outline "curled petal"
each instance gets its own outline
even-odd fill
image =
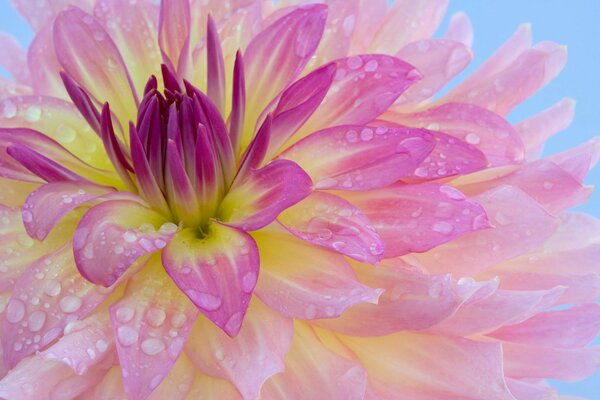
[[[466,13],[462,12],[457,12],[451,16],[448,28],[444,38],[465,44],[468,48],[472,47],[473,39],[473,27],[471,22],[469,18]]]
[[[287,149],[280,157],[296,162],[310,175],[318,189],[367,190],[385,186],[412,175],[417,167],[422,163],[436,145],[430,134],[423,129],[397,128],[389,128],[378,126],[349,125],[330,128],[314,133]]]
[[[259,256],[255,242],[246,232],[211,221],[205,232],[187,228],[175,235],[162,254],[163,263],[167,272],[178,286],[198,308],[208,318],[232,337],[239,333],[250,299],[258,278],[259,268]]]
[[[351,268],[341,255],[313,247],[284,232],[270,232],[266,233],[256,232],[254,236],[259,247],[261,258],[261,275],[256,290],[256,295],[271,308],[288,317],[303,319],[335,318],[340,316],[346,309],[356,304],[367,303],[376,303],[381,294],[380,290],[370,288],[360,282]]]
[[[384,244],[371,222],[360,210],[344,199],[328,193],[315,192],[296,205],[286,210],[279,216],[278,221],[293,234],[310,243],[329,248],[337,252],[361,261],[372,263],[378,262],[384,254]]]
[[[83,276],[91,282],[108,287],[114,283],[138,258],[146,254],[155,252],[165,247],[178,228],[175,224],[169,222],[161,215],[136,201],[137,197],[132,195],[130,200],[113,200],[102,203],[91,208],[79,222],[73,236],[73,249],[77,267]]]
[[[275,160],[261,169],[249,171],[244,179],[236,179],[232,187],[221,203],[219,211],[219,219],[232,226],[239,227],[245,230],[255,230],[270,224],[284,210],[302,200],[310,194],[312,183],[308,175],[295,163],[287,160]]]
[[[29,235],[43,241],[50,231],[61,218],[72,210],[94,199],[113,191],[113,189],[89,183],[79,182],[55,182],[44,185],[37,189],[28,196],[24,204],[22,213],[24,225]]]
[[[125,391],[130,399],[145,399],[153,390],[157,388],[173,367],[181,352],[198,313],[195,307],[164,273],[158,257],[152,257],[145,267],[144,273],[136,275],[129,283],[124,297],[110,307],[110,317],[122,372]]]
[[[186,352],[197,368],[211,376],[227,380],[235,386],[245,400],[252,400],[257,398],[265,381],[284,370],[284,360],[289,348],[294,333],[292,320],[283,317],[260,302],[255,300],[250,305],[243,327],[235,338],[230,338],[206,318],[200,318],[192,330],[192,336],[203,339],[187,342]]]
[[[413,252],[423,252],[447,242],[453,243],[455,239],[465,234],[490,227],[485,210],[476,202],[468,199],[454,187],[432,183],[424,184],[406,185],[399,184],[375,191],[361,193],[355,192],[344,196],[353,204],[363,211],[385,243],[385,257],[389,258]]]

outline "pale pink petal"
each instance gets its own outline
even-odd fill
[[[296,163],[286,160],[276,160],[257,170],[250,170],[245,177],[238,177],[221,203],[218,215],[219,220],[223,221],[229,225],[241,228],[245,230],[255,230],[270,224],[284,210],[300,201],[308,196],[312,189],[312,183],[310,178]]]
[[[344,199],[328,193],[320,192],[315,192],[296,205],[286,210],[279,216],[278,221],[293,234],[310,243],[325,247],[358,260],[371,263],[377,263],[384,254],[384,244],[366,216],[357,208]]]
[[[4,99],[16,96],[23,96],[32,94],[33,91],[31,87],[17,83],[11,80],[0,78],[0,100],[4,100]]]
[[[596,337],[600,331],[600,306],[596,304],[587,304],[563,310],[557,310],[540,313],[517,325],[507,326],[488,334],[489,336],[503,341],[551,347],[570,348],[584,347],[591,343]],[[564,329],[567,327],[576,327],[576,329]]]
[[[16,283],[4,317],[4,323],[2,327],[2,344],[4,348],[4,359],[8,365],[14,365],[24,357],[41,349],[63,334],[63,328],[70,322],[86,318],[107,296],[111,290],[99,289],[81,277],[74,265],[71,246],[67,245],[32,264]]]
[[[502,349],[500,344],[478,342],[465,339],[406,332],[375,338],[342,337],[341,339],[358,357],[369,373],[374,375],[393,392],[412,392],[419,397],[411,398],[431,400],[435,399],[488,400],[514,400],[506,385],[502,367]]]
[[[337,71],[330,89],[323,102],[294,138],[296,141],[318,130],[338,125],[364,125],[372,121],[388,109],[405,90],[422,77],[414,67],[407,63],[394,57],[382,55],[357,55],[335,61]]]
[[[594,137],[589,141],[577,147],[559,153],[548,158],[549,160],[554,162],[580,182],[583,182],[591,169],[597,164],[600,159],[600,137]]]
[[[185,400],[242,400],[241,396],[234,386],[226,380],[214,378],[203,374],[198,373],[191,388],[188,396]]]
[[[187,342],[186,352],[195,365],[202,371],[211,376],[227,380],[235,386],[245,400],[252,400],[257,398],[265,381],[284,370],[283,360],[288,351],[294,330],[292,321],[271,310],[259,301],[254,300],[250,306],[242,328],[236,338],[231,338],[224,333],[208,319],[200,318],[193,328],[192,336],[201,339]]]
[[[540,246],[545,240],[551,236],[557,225],[557,220],[550,215],[536,202],[521,190],[511,186],[500,186],[473,199],[483,206],[494,227],[474,232],[435,248],[426,253],[414,255],[431,273],[445,273],[451,271],[458,276],[472,275],[486,270],[500,262],[526,253]]]
[[[55,54],[52,30],[52,24],[47,24],[37,33],[29,47],[27,57],[28,66],[31,72],[31,84],[36,94],[52,96],[64,99],[69,99],[59,74],[62,68]]]
[[[473,39],[473,29],[472,24],[468,16],[463,12],[457,12],[451,16],[449,23],[448,29],[445,35],[446,39],[455,41],[460,42],[464,44],[468,47],[472,47]]]
[[[46,184],[32,192],[27,198],[23,205],[22,215],[25,228],[30,236],[36,238],[40,241],[44,239],[59,220],[68,213],[81,205],[101,196],[113,191],[113,189],[99,185],[77,182],[56,182]]]
[[[114,357],[114,336],[111,329],[108,313],[104,312],[91,316],[81,321],[75,321],[71,322],[66,326],[64,335],[55,343],[37,355],[47,359],[61,362],[69,366],[77,375],[83,375],[87,373],[89,368],[101,362],[107,357]]]
[[[58,16],[54,23],[53,30],[53,37],[57,58],[67,74],[81,85],[100,103],[109,102],[123,127],[127,127],[128,121],[136,121],[137,96],[121,54],[116,45],[97,19],[77,8],[70,8]]]
[[[58,13],[74,3],[74,0],[41,0],[33,3],[29,0],[14,0],[13,3],[17,9],[32,27],[35,31],[42,29],[49,22],[56,17]],[[87,11],[91,11],[93,4],[93,0],[77,0],[77,6]]]
[[[487,297],[462,306],[452,317],[431,329],[432,333],[465,337],[486,333],[498,329],[499,327],[519,323],[550,307],[554,306],[564,291],[564,288],[558,287],[544,291],[517,291],[499,290]]]
[[[280,400],[329,399],[362,400],[365,394],[367,376],[366,372],[358,362],[349,360],[333,352],[324,345],[310,326],[297,322],[294,327],[294,335],[291,348],[285,360],[285,371],[270,379],[263,387],[260,399],[267,400]]]
[[[435,107],[417,113],[400,115],[394,114],[392,121],[411,126],[430,129],[443,132],[476,147],[482,151],[493,166],[518,163],[524,159],[524,146],[516,130],[503,118],[492,112],[473,104],[455,103],[450,103]]]
[[[533,159],[538,158],[543,148],[544,143],[551,137],[569,127],[574,117],[575,107],[575,101],[567,98],[547,109],[515,125],[515,128],[519,134],[525,146],[527,153],[527,159]]]
[[[357,278],[355,273],[342,256],[309,245],[284,232],[257,232],[254,236],[258,243],[261,259],[261,273],[256,290],[256,295],[270,307],[285,316],[302,319],[334,318],[339,316],[348,308],[359,303],[376,303],[382,291],[364,285]]]
[[[556,214],[565,209],[576,206],[585,202],[591,193],[591,189],[585,187],[569,174],[552,162],[544,160],[537,160],[501,175],[505,171],[499,171],[490,179],[477,182],[469,183],[468,178],[463,185],[459,180],[453,183],[469,196],[474,196],[498,186],[509,185],[517,187],[525,192],[552,214]]]
[[[431,37],[444,17],[448,4],[448,0],[396,0],[387,11],[385,19],[378,28],[378,31],[369,47],[370,52],[393,54],[408,43],[422,39]]]
[[[559,398],[557,392],[546,383],[542,381],[522,380],[507,378],[507,385],[510,391],[515,397],[518,400],[558,400]]]
[[[197,376],[198,372],[188,357],[182,352],[169,373],[166,377],[147,399],[150,400],[162,400],[166,399],[173,400],[183,400],[188,399],[188,395],[190,394],[195,377]]]
[[[75,374],[64,364],[51,360],[47,360],[37,357],[31,357],[24,360],[4,377],[0,381],[0,399],[7,400],[17,399],[22,400],[38,400],[46,398],[50,395],[52,388],[63,380]]]
[[[355,336],[381,336],[405,330],[419,330],[426,329],[452,316],[461,305],[482,296],[486,296],[497,287],[497,282],[453,281],[450,275],[428,275],[418,269],[397,260],[386,260],[375,268],[360,266],[355,268],[361,282],[374,287],[380,287],[385,290],[376,305],[368,304],[356,305],[343,313],[340,317],[334,319],[318,321],[318,325],[343,334]],[[263,278],[265,273],[263,268]]]
[[[144,399],[163,381],[179,357],[197,315],[196,308],[164,273],[158,257],[154,257],[145,267],[144,273],[135,275],[129,282],[124,297],[110,307],[110,317],[117,348],[126,393],[130,399]]]
[[[158,44],[156,21],[145,1],[98,0],[95,5],[94,16],[99,19],[106,30],[119,49],[138,93],[142,93],[148,79],[151,75],[160,76],[160,66],[159,61],[161,56]]]
[[[354,192],[343,196],[362,210],[384,242],[385,246],[385,259],[413,252],[423,252],[447,242],[453,243],[454,240],[467,233],[484,229],[490,226],[484,209],[477,202],[468,199],[454,187],[432,183],[410,185],[398,184],[382,189],[362,193]]]
[[[253,38],[244,54],[248,99],[247,103],[251,115],[257,115],[284,89],[300,74],[314,53],[322,36],[327,16],[327,10],[325,6],[316,4],[293,10],[273,23]]]
[[[421,129],[399,128],[389,128],[378,126],[346,125],[327,129],[311,134],[284,151],[280,157],[294,161],[310,175],[318,189],[365,190],[386,186],[403,178],[410,177],[418,166],[422,163],[436,145],[429,132]]]
[[[401,49],[395,56],[415,66],[423,78],[408,89],[394,104],[394,109],[398,111],[407,111],[412,109],[421,102],[430,98],[449,82],[453,78],[467,67],[474,56],[469,48],[460,42],[444,39],[424,39],[409,44]]]
[[[534,47],[522,52],[517,59],[505,68],[489,76],[479,79],[472,84],[464,82],[443,98],[442,102],[461,102],[475,104],[501,115],[506,115],[517,105],[532,95],[557,76],[564,66],[566,61],[566,48],[551,42],[542,42]],[[471,75],[471,81],[475,80]]]
[[[565,349],[532,345],[528,345],[505,342],[502,344],[504,356],[504,366],[506,375],[515,378],[543,378],[558,379],[568,381],[578,381],[585,378],[594,373],[600,368],[600,347]]]
[[[29,84],[30,80],[29,69],[27,63],[25,51],[14,37],[5,33],[0,33],[0,52],[1,60],[0,65],[8,72],[12,75],[16,82],[23,84]]]
[[[109,287],[141,256],[161,250],[178,230],[177,226],[167,220],[161,215],[142,204],[142,200],[132,194],[128,200],[112,200],[97,205],[88,210],[79,222],[73,236],[73,250],[77,267],[82,275],[91,282]]]
[[[354,31],[350,46],[349,54],[359,54],[366,53],[386,15],[388,6],[386,0],[359,0],[359,11],[354,22]]]
[[[172,71],[179,71],[180,62],[184,60],[189,61],[190,44],[191,18],[190,4],[189,0],[173,0],[169,1],[163,1],[160,3],[159,30],[159,37],[160,49],[163,56],[163,61],[170,67]]]
[[[202,233],[188,228],[175,235],[162,254],[162,260],[167,272],[176,284],[209,319],[231,336],[235,336],[241,328],[248,305],[258,278],[259,268],[259,259],[258,250],[252,237],[243,231],[214,222],[208,226],[206,233]]]

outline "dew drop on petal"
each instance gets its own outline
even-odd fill
[[[82,304],[82,299],[76,296],[72,296],[68,295],[70,296],[66,296],[60,300],[59,305],[61,310],[65,313],[72,313],[77,311],[81,308]]]
[[[164,350],[165,346],[164,342],[160,339],[156,338],[145,339],[141,344],[141,348],[143,352],[147,355],[152,356],[158,354]]]
[[[255,272],[251,271],[245,274],[242,279],[242,290],[246,293],[252,293],[253,290],[255,286],[257,279],[257,275]]]
[[[123,346],[130,346],[135,343],[138,339],[138,332],[133,328],[126,326],[122,326],[117,329],[117,336],[119,343]]]
[[[28,122],[35,122],[39,121],[42,115],[42,111],[40,107],[36,106],[29,106],[25,111],[25,120]]]
[[[44,293],[51,297],[54,297],[58,296],[61,292],[62,288],[61,283],[56,280],[52,280],[48,281],[44,289]]]
[[[116,318],[119,322],[123,323],[127,323],[128,322],[133,318],[135,313],[133,309],[126,307],[120,307],[116,312]]]
[[[12,299],[8,304],[6,312],[6,320],[12,323],[16,323],[20,322],[23,318],[25,314],[25,304],[21,301],[17,299]]]
[[[41,330],[45,323],[46,319],[46,313],[43,311],[38,310],[31,313],[28,318],[28,329],[32,332],[37,332]]]
[[[212,294],[190,289],[185,292],[195,304],[207,311],[214,311],[220,308],[222,304],[221,298]]]
[[[465,139],[467,143],[475,145],[480,143],[481,139],[480,138],[477,134],[473,133],[470,133],[465,136]]]
[[[164,322],[166,318],[166,312],[161,309],[156,308],[152,308],[147,311],[146,316],[148,323],[152,326],[156,328],[160,327]]]
[[[433,224],[432,229],[434,231],[443,234],[449,234],[454,230],[454,226],[451,224],[447,222],[440,221]]]

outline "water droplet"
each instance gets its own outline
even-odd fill
[[[348,68],[352,70],[356,70],[362,67],[363,65],[363,61],[361,57],[359,56],[352,56],[347,59],[347,64]]]
[[[479,144],[481,140],[479,136],[477,134],[473,133],[470,133],[465,136],[465,138],[466,142],[473,145]]]
[[[42,329],[45,323],[46,319],[46,313],[43,311],[38,310],[31,313],[28,318],[28,329],[32,332],[37,332]]]
[[[212,294],[191,289],[186,291],[186,293],[194,303],[205,310],[210,311],[214,311],[220,308],[222,304],[221,298]]]
[[[82,304],[82,300],[80,297],[74,296],[67,296],[63,298],[62,298],[59,303],[60,309],[65,313],[72,313],[77,311],[81,308]]]
[[[543,184],[544,189],[549,190],[551,190],[554,186],[555,185],[551,182],[547,181],[546,180]]]
[[[346,138],[350,143],[354,143],[358,141],[358,136],[359,138],[358,132],[355,130],[348,130],[346,134]]]
[[[27,223],[32,222],[33,218],[33,215],[31,211],[25,210],[22,213],[22,218],[23,222]]]
[[[414,175],[421,178],[426,178],[428,175],[428,171],[426,167],[419,167],[415,169]]]
[[[21,301],[17,299],[11,299],[7,306],[6,315],[6,320],[12,323],[16,323],[20,322],[23,318],[25,314],[25,304]]]
[[[128,243],[132,243],[136,241],[137,239],[137,235],[132,231],[126,231],[123,235],[123,239]]]
[[[56,137],[58,141],[64,144],[66,144],[71,143],[76,139],[77,133],[73,128],[64,124],[60,124],[57,128],[56,133]]]
[[[28,122],[35,122],[39,121],[42,115],[42,111],[40,107],[36,106],[29,106],[25,111],[25,120]]]
[[[454,230],[454,226],[451,224],[447,222],[440,221],[433,224],[432,229],[434,231],[443,234],[449,234]]]
[[[162,352],[165,348],[165,344],[161,339],[155,338],[145,339],[141,344],[141,349],[146,355],[153,356]]]
[[[121,345],[126,346],[130,346],[135,343],[138,339],[138,332],[134,329],[130,327],[126,326],[120,326],[117,330],[117,337]]]
[[[245,274],[242,279],[242,290],[246,293],[252,293],[253,290],[257,281],[257,275],[254,271],[250,271]]]
[[[462,192],[450,186],[441,186],[439,190],[449,198],[455,200],[461,200],[465,199],[465,197]]]
[[[225,331],[227,332],[234,333],[238,331],[242,323],[244,316],[245,315],[241,312],[237,312],[230,317],[225,325]]]
[[[173,315],[171,319],[171,325],[175,328],[179,328],[185,324],[187,320],[187,318],[185,314],[179,313],[174,315]]]
[[[168,223],[164,223],[159,229],[159,232],[166,235],[173,234],[178,231],[178,226],[175,224],[170,222],[166,222]]]
[[[119,322],[124,323],[126,323],[130,321],[134,317],[135,313],[133,309],[126,307],[120,307],[116,312],[116,318]]]
[[[17,114],[17,108],[14,103],[10,100],[6,100],[3,104],[3,116],[8,119],[14,118]]]
[[[368,61],[364,68],[365,71],[368,72],[374,72],[378,69],[379,65],[377,60],[371,60],[369,61]]]
[[[44,293],[50,297],[54,297],[58,296],[61,292],[62,288],[60,283],[56,280],[52,279],[52,280],[48,281],[44,289]]]
[[[347,37],[351,36],[354,29],[355,24],[356,20],[356,16],[354,15],[348,15],[344,20],[342,25],[345,36]]]
[[[361,140],[365,141],[369,141],[373,138],[374,134],[372,129],[368,128],[364,128],[361,132],[360,135]]]
[[[105,341],[101,339],[100,339],[96,341],[95,345],[99,352],[103,353],[104,352],[108,349],[108,343]]]
[[[166,313],[162,309],[152,308],[147,311],[146,316],[148,323],[152,326],[157,328],[161,326],[164,322],[166,318]]]

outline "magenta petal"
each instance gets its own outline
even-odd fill
[[[203,314],[232,337],[239,332],[258,277],[259,269],[259,259],[258,250],[252,237],[240,230],[213,222],[208,227],[206,233],[187,228],[175,235],[162,254],[163,265],[180,290],[184,292]]]
[[[254,110],[262,110],[286,87],[300,74],[314,53],[322,36],[327,16],[327,6],[319,4],[314,4],[295,9],[279,19],[255,36],[244,53],[248,99],[248,106]]]
[[[235,181],[232,187],[221,203],[218,218],[228,225],[239,227],[245,230],[255,230],[270,224],[284,210],[300,201],[309,195],[312,189],[312,183],[309,176],[296,164],[287,160],[276,160],[257,170],[250,170],[244,178]]]
[[[176,225],[167,221],[164,217],[144,205],[137,201],[135,196],[130,195],[131,200],[114,200],[105,202],[93,207],[81,218],[73,235],[73,249],[77,266],[82,275],[91,282],[109,287],[141,256],[155,252],[165,247],[168,242],[178,229]]]
[[[484,209],[476,202],[466,199],[462,193],[453,187],[432,183],[427,183],[418,185],[397,185],[369,192],[348,194],[346,198],[363,211],[385,243],[385,258],[402,255],[412,252],[423,252],[444,243],[449,242],[467,233],[483,229],[490,226]]]
[[[337,318],[355,304],[376,303],[381,295],[382,290],[364,285],[358,278],[344,257],[340,254],[317,248],[311,244],[304,242],[285,232],[259,232],[253,234],[258,243],[261,259],[261,276],[255,291],[256,295],[272,309],[288,317],[309,320],[327,318]]]
[[[60,219],[72,210],[89,201],[113,191],[113,189],[89,183],[81,182],[57,182],[44,185],[37,189],[28,196],[24,204],[22,213],[24,225],[29,235],[35,237],[39,240],[44,240],[50,231]]]
[[[71,246],[67,245],[32,264],[16,283],[7,307],[2,328],[2,341],[5,362],[12,367],[24,357],[40,350],[60,336],[68,323],[84,318],[97,308],[111,291],[106,289],[100,290],[81,277],[74,265]]]
[[[375,263],[381,259],[384,253],[384,244],[371,222],[360,210],[345,200],[332,194],[321,192],[315,192],[296,205],[286,210],[279,216],[278,221],[288,229],[293,234],[313,244],[329,248],[335,251],[361,261]]]
[[[130,399],[146,399],[159,385],[171,370],[181,353],[198,313],[195,307],[165,274],[158,258],[154,257],[146,265],[143,274],[139,274],[130,280],[124,296],[110,307],[110,317],[117,348],[125,391]]]
[[[385,186],[412,175],[415,170],[425,159],[436,145],[430,133],[422,129],[400,128],[389,128],[378,126],[351,125],[331,128],[314,133],[287,149],[280,157],[296,162],[310,175],[318,189],[356,190],[367,190]]]
[[[321,105],[303,127],[297,138],[302,138],[308,134],[324,128],[339,125],[360,125],[369,123],[388,109],[405,90],[422,77],[413,66],[392,56],[367,54],[369,55],[358,55],[336,61],[337,72],[330,90]]]

